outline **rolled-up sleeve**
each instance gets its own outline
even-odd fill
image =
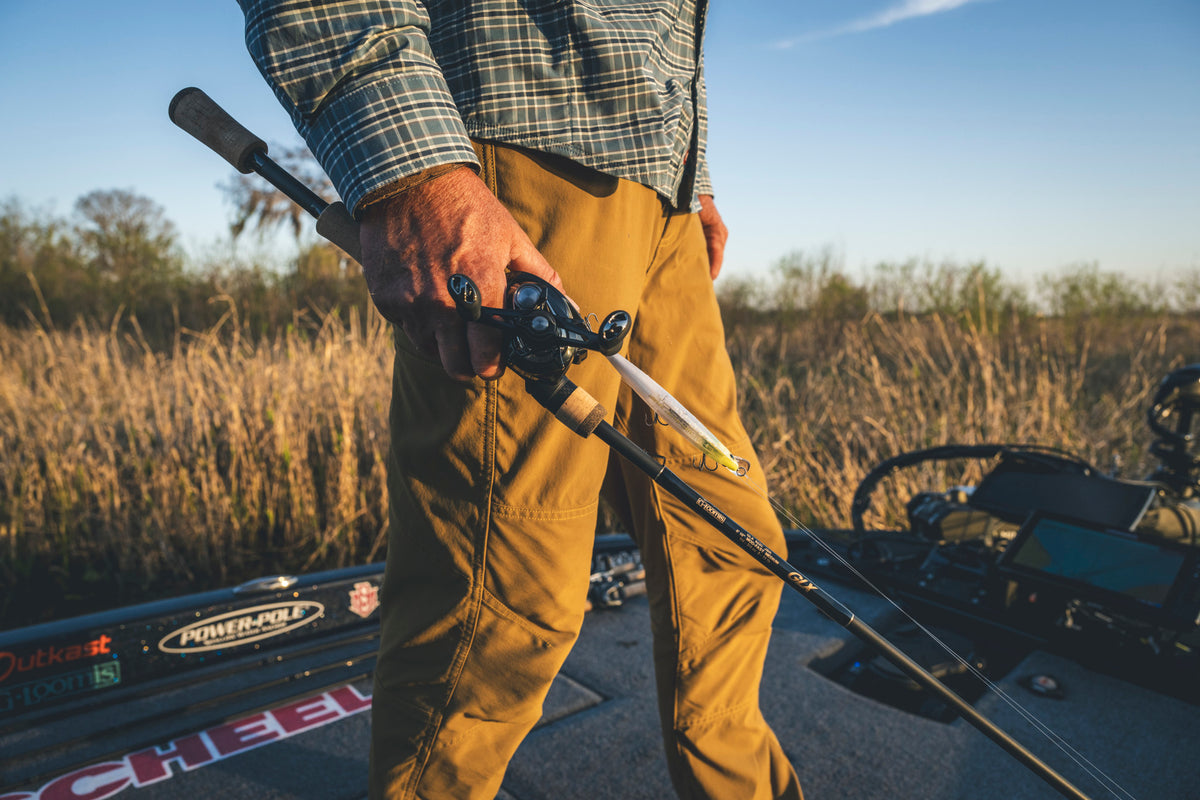
[[[348,207],[355,211],[363,197],[398,180],[434,166],[451,163],[477,163],[472,145],[452,96],[428,43],[429,16],[422,4],[413,0],[389,2],[284,2],[280,0],[239,0],[246,20],[246,45],[255,62]]]

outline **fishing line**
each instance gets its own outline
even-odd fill
[[[621,355],[609,354],[608,359],[623,379],[659,418],[693,444],[701,452],[703,460],[710,457],[732,474],[744,480],[750,488],[801,531],[823,551],[889,604],[1008,706],[1111,795],[1132,800],[1137,799],[1117,781],[1109,776],[1036,716],[1020,704],[895,601],[846,559],[770,496],[765,487],[748,475],[749,462],[736,456],[693,414],[665,389]]]
[[[780,503],[769,496],[766,488],[747,475],[741,477],[749,487],[821,549],[938,645],[941,649],[980,681],[988,691],[992,692],[1061,752],[1113,796],[1136,800],[1135,796],[1091,761],[1030,711],[1023,706],[957,652],[877,586],[864,574],[807,526],[802,523]]]
[[[668,470],[605,422],[605,409],[565,378],[566,370],[591,350],[616,357],[633,321],[627,311],[612,311],[595,331],[568,297],[538,277],[512,272],[505,308],[482,308],[479,290],[466,276],[453,275],[447,286],[463,319],[505,329],[503,361],[526,380],[527,391],[560,420],[584,437],[593,432],[677,497],[701,503],[705,500],[671,472],[669,481],[659,481]],[[219,154],[242,173],[257,172],[317,218],[316,231],[362,263],[358,224],[341,203],[328,204],[267,157],[267,144],[239,124],[198,88],[180,90],[172,100],[168,114],[175,123]],[[1066,796],[1083,796],[1076,788],[984,718],[867,625],[855,621],[855,616],[811,583],[804,587],[800,573],[777,574],[828,614],[846,612],[845,627],[876,647],[908,672],[928,680],[927,690],[942,694],[971,723]],[[947,646],[767,495],[766,490],[750,481],[749,485],[776,509],[959,662],[1045,736],[1110,793],[1119,796],[1104,780],[1133,800],[1131,794],[1080,755],[1063,740]],[[749,463],[733,454],[669,394],[651,381],[642,383],[652,400],[639,392],[652,408],[656,402],[665,403],[665,421],[733,474],[744,477]],[[709,506],[711,522],[750,553],[765,556],[759,562],[768,567],[777,557],[744,530]],[[640,370],[632,369],[626,379],[638,384]]]

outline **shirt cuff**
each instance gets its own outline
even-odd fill
[[[360,213],[364,212],[369,206],[392,198],[460,168],[470,166],[458,162],[436,166],[407,176],[393,183],[387,184],[365,194],[359,202],[358,209]]]
[[[434,70],[414,70],[410,67],[403,72],[378,76],[334,99],[309,121],[304,134],[309,146],[330,177],[347,207],[353,214],[364,197],[400,180],[433,167],[453,163],[479,165],[476,155],[442,75]]]
[[[708,168],[707,161],[701,161],[700,167],[697,173],[695,181],[693,194],[696,198],[701,195],[714,195],[710,174]]]

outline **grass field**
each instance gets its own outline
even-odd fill
[[[391,332],[377,319],[325,317],[318,325],[294,326],[273,336],[250,339],[232,314],[210,331],[180,334],[166,352],[151,348],[133,334],[80,326],[68,330],[0,328],[0,626],[6,627],[157,597],[230,585],[258,575],[329,568],[382,559],[386,534],[386,421],[391,361]],[[1036,443],[1069,449],[1107,470],[1119,459],[1125,476],[1141,477],[1152,468],[1144,413],[1157,382],[1170,368],[1200,360],[1200,319],[1166,313],[1107,319],[1019,317],[983,320],[979,315],[866,316],[848,321],[822,321],[778,313],[730,318],[729,349],[740,378],[742,410],[764,462],[774,497],[806,525],[847,526],[850,498],[864,473],[885,457],[942,443]],[[871,523],[895,522],[912,492],[971,482],[980,476],[980,464],[949,464],[903,473],[882,488]]]

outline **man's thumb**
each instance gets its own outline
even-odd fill
[[[531,274],[543,279],[557,288],[561,291],[564,287],[558,274],[532,243],[527,240],[521,244],[517,246],[510,262],[510,269]]]

